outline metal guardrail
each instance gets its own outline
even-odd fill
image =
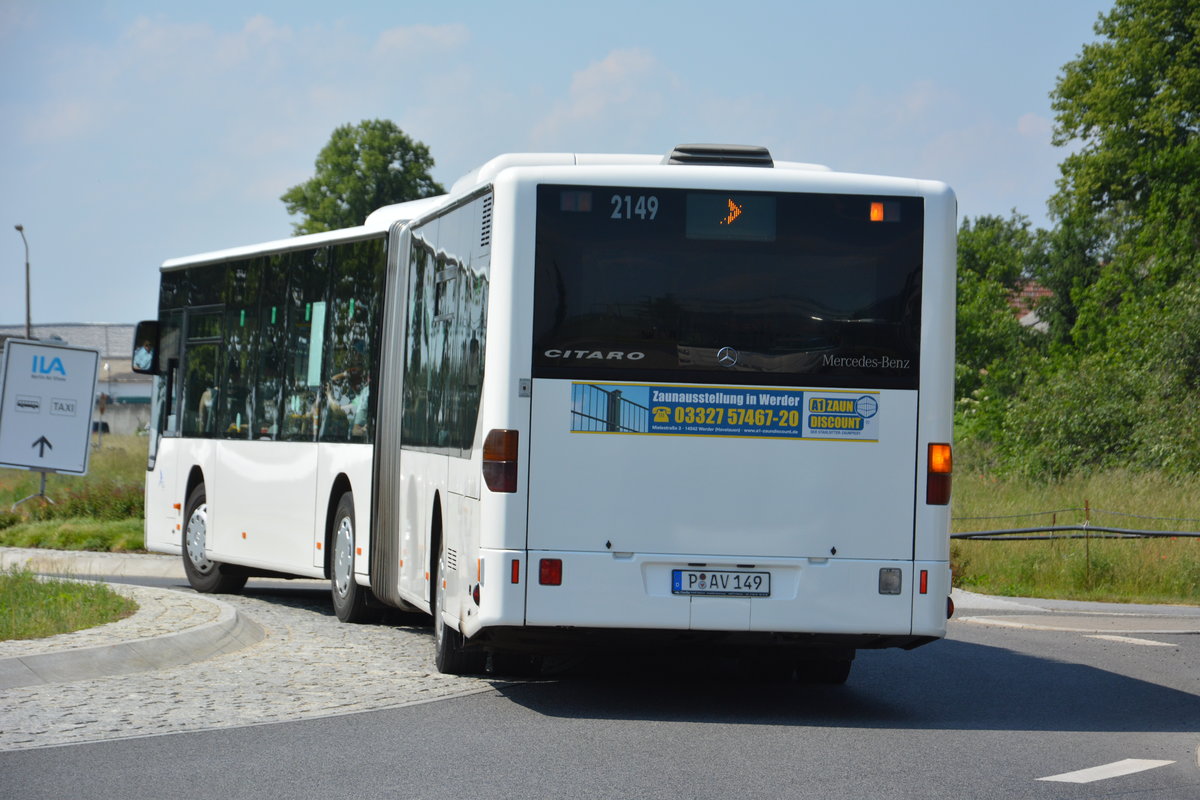
[[[1200,532],[1184,531],[1156,531],[1116,528],[1090,525],[1049,526],[977,531],[951,534],[951,539],[996,540],[1011,541],[1090,538],[1098,539],[1161,538],[1200,538]],[[1066,532],[1076,532],[1069,535],[1053,535]],[[1044,533],[1051,535],[1031,535]]]
[[[1020,541],[1063,539],[1122,539],[1145,538],[1200,538],[1200,532],[1181,530],[1170,531],[1133,529],[1095,525],[1091,522],[1093,514],[1148,520],[1181,523],[1200,523],[1200,519],[1150,516],[1095,508],[1085,499],[1083,506],[1062,509],[994,516],[953,517],[953,521],[969,521],[1014,519],[1034,517],[1051,517],[1051,525],[1043,526],[983,530],[951,534],[952,539]],[[1085,519],[1083,523],[1070,525],[1057,525],[1058,514],[1073,514],[1083,512]]]

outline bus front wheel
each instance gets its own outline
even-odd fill
[[[244,586],[248,578],[244,575],[230,574],[227,567],[221,563],[209,560],[206,553],[208,527],[208,509],[204,484],[199,484],[189,494],[186,505],[185,522],[182,536],[183,562],[185,573],[192,588],[201,593],[238,593]]]
[[[368,605],[368,590],[356,583],[354,575],[354,562],[356,546],[356,533],[353,496],[352,492],[345,492],[339,500],[332,523],[332,552],[330,569],[331,591],[334,609],[339,621],[353,623],[366,621],[370,616]]]

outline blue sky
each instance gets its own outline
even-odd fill
[[[824,163],[838,170],[941,179],[956,189],[963,216],[1021,212],[1041,226],[1064,152],[1050,145],[1053,117],[1048,97],[1062,66],[1094,39],[1093,24],[1112,3],[1088,0],[777,2],[600,3],[466,2],[168,2],[0,0],[0,232],[0,325],[24,322],[24,247],[13,225],[24,224],[31,251],[33,322],[130,322],[155,315],[157,266],[167,258],[289,236],[292,222],[278,196],[312,175],[314,157],[337,125],[386,117],[429,146],[436,161],[433,177],[445,184],[498,153],[520,151],[665,153],[678,142],[711,141],[766,145],[780,159]]]

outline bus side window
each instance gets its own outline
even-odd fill
[[[183,435],[207,437],[214,435],[218,394],[217,372],[218,345],[210,343],[190,346],[185,354]]]
[[[252,439],[256,399],[254,383],[259,347],[258,308],[263,272],[261,260],[255,259],[230,266],[224,300],[226,309],[224,325],[223,369],[220,390],[221,399],[216,429],[217,435],[227,438]]]
[[[282,367],[286,364],[287,330],[287,256],[281,254],[264,258],[262,265],[262,283],[259,295],[257,335],[257,363],[253,384],[253,419],[251,423],[253,438],[271,440],[281,438],[281,412],[283,384]]]
[[[320,431],[321,441],[371,442],[373,410],[370,378],[376,362],[378,307],[382,291],[384,256],[382,241],[342,244],[331,249],[332,296],[327,315],[330,329],[329,350],[322,386],[324,394]]]
[[[328,278],[328,250],[300,251],[289,255],[287,302],[286,367],[283,376],[283,432],[279,438],[296,441],[313,441],[318,433],[321,379],[326,331],[326,293]]]

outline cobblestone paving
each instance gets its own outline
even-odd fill
[[[420,617],[400,617],[385,624],[347,625],[336,620],[327,597],[308,592],[280,592],[250,588],[245,596],[221,597],[264,628],[267,638],[252,647],[195,664],[132,675],[0,690],[0,751],[285,721],[378,709],[490,689],[492,684],[483,679],[442,675],[434,668],[431,629]]]

